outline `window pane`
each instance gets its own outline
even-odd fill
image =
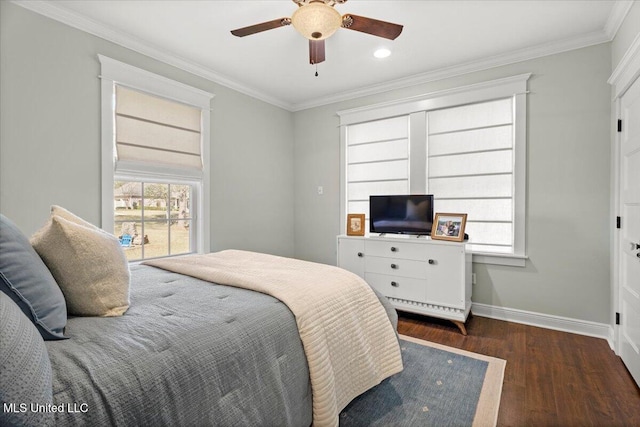
[[[510,254],[514,253],[513,246],[505,246],[487,245],[475,244],[471,244],[468,246],[472,252],[482,252],[491,253],[506,254]]]
[[[485,198],[508,197],[512,196],[512,174],[506,174],[504,175],[497,175],[466,177],[448,178],[434,178],[429,180],[429,192],[435,195],[436,198]]]
[[[398,140],[388,141],[357,145],[348,147],[347,160],[350,163],[377,161],[391,159],[399,159],[408,157],[408,139],[400,139]]]
[[[435,135],[429,137],[429,156],[457,153],[482,151],[509,148],[512,148],[513,130],[511,125],[504,126]]]
[[[369,195],[400,194],[408,194],[408,180],[403,180],[399,181],[390,181],[359,183],[352,183],[348,184],[348,194],[349,200],[369,200]]]
[[[512,245],[513,241],[512,232],[512,223],[479,223],[467,221],[465,231],[469,236],[470,243],[480,243],[498,245]]]
[[[190,237],[190,232],[191,220],[179,220],[175,221],[172,221],[170,232],[170,249],[171,255],[182,254],[191,252]]]
[[[129,261],[142,259],[142,238],[140,233],[142,232],[142,221],[131,220],[131,218],[126,218],[120,217],[124,220],[115,222],[114,226],[114,235],[119,239],[126,256]]]
[[[348,202],[348,212],[351,213],[364,213],[367,218],[369,217],[369,202],[367,198],[367,201],[352,201]]]
[[[382,141],[391,139],[408,138],[408,116],[375,121],[348,126],[348,144],[351,145],[365,142]]]
[[[142,228],[142,212],[141,208],[142,198],[142,183],[138,182],[118,181],[114,181],[114,234],[120,241],[128,260],[137,260],[142,258],[142,250],[139,238]]]
[[[142,196],[142,184],[138,182],[114,181],[114,194],[115,216],[116,221],[120,220],[122,215],[131,220],[139,219],[141,214],[140,207]]]
[[[159,221],[145,220],[145,231],[144,257],[145,259],[157,257],[168,256],[169,254],[169,222],[165,220]]]
[[[200,156],[200,134],[186,130],[168,127],[161,124],[138,120],[134,118],[118,116],[116,119],[118,146],[132,144],[140,147],[143,153],[151,154],[154,150],[160,151],[159,155],[164,157],[173,156],[176,151],[192,154],[199,160]],[[171,152],[170,156],[166,152]]]
[[[120,86],[116,86],[116,91],[117,101],[116,112],[120,115],[132,116],[154,122],[162,123],[199,132],[201,128],[201,113],[200,109],[170,100]]]
[[[170,205],[171,203],[170,214],[172,219],[177,219],[179,220],[191,218],[191,187],[188,185],[174,185],[176,184],[170,186],[171,196]]]
[[[145,220],[168,220],[167,214],[168,184],[150,183],[144,183],[144,216]]]
[[[510,173],[513,169],[513,165],[512,150],[506,150],[454,155],[441,156],[430,158],[428,164],[429,170],[429,177],[434,177],[464,175],[475,175],[499,173]]]
[[[443,200],[439,199],[435,200],[435,212],[468,213],[467,221],[511,221],[513,216],[512,199],[508,199],[465,199]]]
[[[511,98],[506,99],[445,109],[429,112],[429,133],[431,134],[469,129],[507,124],[512,124],[512,105]]]
[[[152,150],[147,150],[138,146],[119,144],[118,147],[118,157],[120,160],[139,161],[150,163],[179,166],[180,167],[188,167],[196,169],[202,169],[202,161],[199,155],[194,155],[182,153],[172,152],[168,156],[166,151]]]
[[[171,200],[170,205],[171,226],[170,233],[170,253],[173,255],[187,253],[191,252],[191,235],[190,230],[192,226],[190,200],[191,202],[191,187],[188,185],[170,185]]]
[[[349,182],[360,181],[376,181],[394,179],[392,180],[404,179],[408,179],[408,160],[400,160],[398,161],[393,161],[373,163],[368,163],[349,165],[347,170],[347,174]]]

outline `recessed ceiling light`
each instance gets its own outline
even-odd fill
[[[374,52],[374,56],[377,58],[385,58],[389,56],[390,56],[391,52],[389,49],[384,48],[380,48]]]

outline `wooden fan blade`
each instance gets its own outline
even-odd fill
[[[325,40],[309,40],[310,65],[317,64],[325,61]]]
[[[249,35],[284,26],[292,24],[290,18],[282,18],[250,26],[230,31],[232,34],[239,37],[243,37]]]
[[[397,38],[403,30],[403,26],[392,23],[355,15],[348,14],[343,16],[343,20],[342,27],[349,29],[393,40]]]

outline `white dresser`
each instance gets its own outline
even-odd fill
[[[465,243],[450,242],[433,240],[427,237],[406,236],[360,237],[342,235],[337,238],[338,266],[348,270],[362,277],[374,288],[384,294],[397,309],[446,319],[453,321],[466,336],[465,323],[471,307],[472,283],[471,253],[467,252]]]

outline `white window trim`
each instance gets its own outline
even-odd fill
[[[346,128],[349,125],[404,115],[412,115],[412,119],[420,117],[422,112],[509,97],[514,97],[514,159],[515,163],[514,184],[514,254],[473,253],[473,262],[480,263],[525,267],[527,257],[526,250],[526,156],[527,149],[526,130],[526,107],[527,83],[532,73],[528,73],[472,85],[425,94],[393,101],[336,112],[340,120],[340,224],[346,224],[346,167],[345,160],[347,139]],[[412,131],[410,138],[414,136],[413,129],[422,129],[420,125],[411,125]],[[416,130],[422,134],[425,130]]]
[[[202,109],[202,148],[203,168],[202,172],[193,173],[182,169],[159,166],[120,162],[118,166],[118,176],[124,178],[161,182],[172,181],[176,183],[197,184],[198,193],[196,194],[195,221],[198,232],[196,237],[195,248],[198,253],[210,252],[210,232],[208,219],[210,215],[210,191],[209,187],[210,175],[210,104],[213,94],[149,72],[102,55],[98,55],[101,66],[101,104],[102,118],[101,143],[102,169],[101,173],[102,229],[111,232],[114,227],[114,198],[115,164],[114,148],[115,128],[113,111],[114,83],[196,107]]]

